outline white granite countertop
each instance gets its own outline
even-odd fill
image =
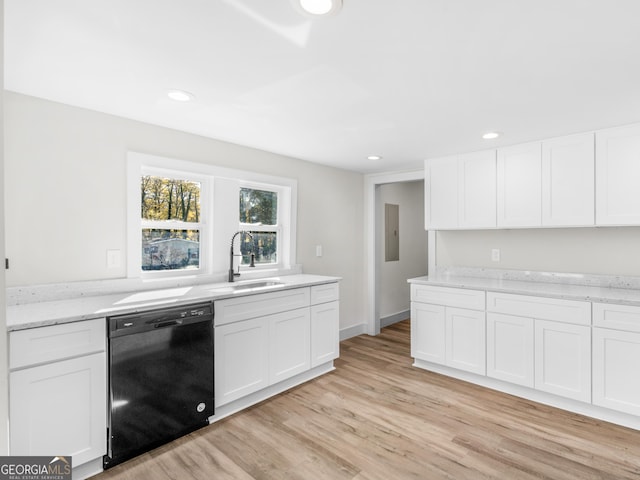
[[[7,330],[12,331],[97,318],[120,314],[131,313],[171,306],[243,296],[335,282],[341,278],[335,277],[306,274],[295,274],[233,283],[219,283],[177,287],[139,292],[89,296],[72,299],[21,304],[7,307]],[[275,280],[282,283],[279,285],[251,290],[229,291],[231,285],[249,284],[266,280]]]
[[[640,306],[640,289],[628,288],[615,288],[603,286],[585,285],[574,284],[516,280],[512,279],[483,277],[477,276],[465,276],[447,272],[440,272],[433,275],[408,279],[409,283],[434,286],[484,290],[495,292],[516,294],[595,302],[612,303]]]

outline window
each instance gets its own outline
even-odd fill
[[[140,184],[141,212],[141,267],[142,271],[167,270],[196,270],[200,268],[201,215],[201,192],[202,186],[200,182],[182,178],[170,178],[147,174],[142,174]]]
[[[254,254],[255,265],[278,264],[278,240],[280,228],[278,221],[278,192],[260,188],[240,187],[239,206],[240,230],[250,231],[253,238],[244,237],[245,241],[241,242],[242,265],[248,265],[251,261],[251,254]]]
[[[286,274],[298,268],[295,262],[295,239],[297,182],[292,179],[133,152],[129,152],[127,171],[127,274],[129,278],[159,279],[165,277],[198,276],[198,281],[226,281],[229,267],[229,242],[236,231],[243,230],[251,232],[253,238],[243,234],[240,244],[243,256],[239,264],[244,278],[263,275],[267,269],[274,274]],[[253,252],[257,268],[249,268]]]

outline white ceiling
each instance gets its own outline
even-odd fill
[[[312,19],[299,15],[288,0],[5,0],[5,89],[122,116],[320,163],[363,172],[393,171],[420,168],[423,158],[482,149],[640,121],[640,0],[344,0],[343,10],[335,17]],[[181,104],[165,98],[167,89],[184,89],[196,95],[193,103]],[[483,141],[480,134],[494,129],[505,132],[501,140]],[[384,156],[381,161],[366,160],[372,154]]]

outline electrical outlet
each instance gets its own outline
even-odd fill
[[[500,250],[498,249],[492,249],[491,252],[491,260],[495,262],[499,262],[500,260]]]
[[[316,257],[322,257],[323,253],[322,245],[316,245]]]

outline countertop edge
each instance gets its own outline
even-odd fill
[[[524,295],[601,303],[611,303],[634,306],[640,306],[640,290],[565,284],[561,284],[494,279],[477,277],[458,277],[454,276],[440,277],[425,276],[408,279],[407,283],[420,285],[490,291],[492,292]]]
[[[168,307],[184,305],[206,301],[218,301],[230,298],[235,298],[338,282],[342,279],[341,277],[307,274],[296,274],[277,277],[284,284],[276,289],[269,289],[249,291],[216,293],[215,290],[227,287],[228,283],[210,284],[123,294],[99,295],[74,299],[40,302],[17,305],[7,307],[7,332],[12,332],[29,329],[83,321]],[[139,297],[140,301],[133,301]],[[153,298],[154,293],[158,298]],[[166,297],[161,296],[166,293]]]

